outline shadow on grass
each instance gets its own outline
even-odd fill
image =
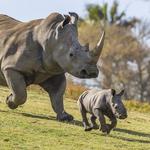
[[[55,120],[57,119],[53,116],[40,115],[29,113],[17,113],[22,115],[24,115],[22,116],[28,117],[40,119],[49,120]]]
[[[150,139],[149,140],[145,140],[132,138],[124,137],[117,135],[112,135],[113,130],[112,132],[111,130],[111,133],[109,135],[105,134],[102,133],[101,136],[105,136],[116,139],[125,141],[130,142],[134,142],[146,144],[150,144]],[[118,128],[114,129],[114,131],[119,132],[125,133],[133,135],[137,136],[135,137],[138,138],[138,136],[144,138],[148,137],[149,139],[150,137],[150,134],[139,132],[126,129],[123,129]],[[93,134],[100,135],[99,133],[91,133]]]
[[[12,112],[15,114],[22,115],[26,117],[41,119],[49,120],[58,121],[55,119],[57,118],[53,116],[39,115],[30,113],[20,112]],[[145,133],[141,132],[134,131],[126,129],[117,128],[115,129],[114,130],[114,131],[119,132],[125,133],[141,137],[146,137],[150,138],[150,134]],[[150,144],[150,140],[143,140],[130,138],[119,136],[112,135],[111,132],[109,136],[108,134],[108,137],[115,138],[115,139],[119,139],[129,142],[137,142],[145,144]],[[70,124],[78,126],[82,126],[82,122],[77,120],[74,120],[70,122],[61,122],[63,123]],[[1,110],[0,111],[0,112],[7,113],[9,113],[9,111]],[[91,133],[94,134],[99,135],[99,133]],[[104,136],[103,134],[102,136]]]
[[[150,140],[146,140],[131,138],[125,137],[116,135],[112,135],[112,133],[108,134],[110,135],[106,134],[100,133],[102,134],[99,133],[100,131],[96,133],[92,132],[94,133],[90,133],[94,135],[101,136],[111,138],[121,140],[128,142],[135,142],[145,144],[150,144]],[[112,130],[112,132],[113,132],[113,131]]]
[[[150,144],[150,140],[143,140],[131,138],[128,138],[120,136],[109,135],[109,137],[115,138],[116,139],[120,139],[124,141],[131,142],[136,142],[146,144]]]
[[[134,131],[126,129],[117,128],[113,130],[115,131],[125,133],[138,136],[146,137],[150,138],[150,134],[141,132]]]
[[[34,118],[43,119],[50,120],[57,121],[56,117],[52,116],[39,115],[35,114],[27,113],[18,113],[26,117],[30,117]],[[65,123],[74,125],[78,126],[82,126],[82,122],[77,120],[74,120],[70,122],[65,121],[61,123]]]
[[[39,115],[37,114],[27,113],[23,112],[19,112],[10,110],[11,111],[7,110],[0,110],[0,112],[5,113],[10,113],[20,115],[27,117],[40,119],[51,120],[55,120],[57,119],[53,116],[48,116],[40,114]]]
[[[115,128],[114,131],[119,132],[125,133],[141,137],[146,137],[150,138],[150,134],[141,132],[139,132],[131,130],[118,128]],[[40,115],[28,113],[21,113],[23,116],[35,118],[44,119],[50,120],[57,121],[56,118],[57,117],[51,116]],[[64,123],[70,124],[78,126],[82,126],[82,122],[78,120],[74,120],[70,122],[61,122]],[[132,139],[124,138],[125,141],[125,139],[131,141],[132,141]],[[150,143],[150,141],[147,142]],[[144,141],[143,142],[144,144]]]
[[[48,116],[40,114],[41,115],[37,114],[23,112],[19,112],[13,111],[14,112],[11,111],[11,113],[18,114],[16,115],[21,115],[27,117],[41,119],[50,120],[57,121],[56,117],[52,116]],[[61,123],[65,123],[74,125],[78,126],[82,126],[82,122],[77,120],[74,120],[70,122],[65,121]],[[6,110],[8,111],[4,110],[0,110],[0,112],[5,113],[9,113],[10,111]]]
[[[0,112],[5,113],[9,112],[5,110],[0,110]]]

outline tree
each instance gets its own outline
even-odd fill
[[[139,83],[135,86],[137,87],[139,92],[140,100],[143,101],[147,99],[148,100],[149,99],[150,91],[150,80],[149,82],[150,76],[150,48],[147,44],[148,40],[150,37],[150,33],[149,22],[144,22],[140,24],[139,24],[137,28],[136,36],[138,41],[137,50],[135,54],[133,56],[134,61],[137,66],[136,75],[137,78],[136,79],[138,82]]]
[[[142,22],[138,30],[140,33],[135,35],[130,28],[126,28],[114,25],[108,25],[106,29],[106,35],[104,48],[101,55],[100,59],[100,63],[103,62],[100,68],[101,75],[97,81],[100,87],[105,89],[106,88],[115,88],[119,90],[122,88],[126,88],[126,96],[125,94],[126,99],[138,99],[142,101],[149,99],[150,91],[150,81],[149,83],[150,75],[150,49],[145,43],[142,39],[148,39],[150,33],[148,29],[149,24],[144,25]],[[99,23],[91,24],[84,22],[80,25],[79,32],[79,38],[82,43],[90,42],[91,49],[93,48],[97,41],[100,34],[100,27]],[[145,26],[147,27],[141,27]]]
[[[149,82],[150,76],[150,47],[148,46],[150,37],[150,27],[149,29],[150,24],[148,21],[147,23],[141,22],[135,18],[130,19],[130,20],[126,18],[124,10],[120,14],[118,11],[119,5],[115,0],[112,6],[108,11],[108,4],[104,2],[103,6],[91,4],[86,6],[88,13],[88,21],[82,20],[79,25],[79,39],[82,44],[90,43],[90,49],[94,48],[100,35],[103,30],[103,25],[105,22],[105,28],[106,34],[104,47],[100,58],[98,64],[100,66],[100,75],[97,79],[93,79],[94,82],[99,83],[96,85],[103,89],[108,88],[114,88],[119,90],[123,88],[126,90],[125,95],[126,99],[136,99],[141,101],[150,100],[150,80]],[[83,80],[85,82],[81,84],[88,86],[87,81]],[[99,21],[103,22],[101,25]]]
[[[88,19],[95,22],[101,21],[104,24],[115,24],[119,26],[126,27],[132,27],[138,22],[140,21],[136,18],[128,19],[124,19],[124,18],[126,15],[125,11],[121,11],[120,14],[118,10],[119,8],[119,3],[116,1],[115,0],[110,8],[110,11],[108,8],[108,3],[104,3],[103,5],[93,4],[88,4],[86,7],[86,8],[88,15]]]
[[[149,32],[144,31],[144,29],[148,30],[147,29],[149,25],[147,23],[147,28],[141,28],[140,34],[146,33],[144,35],[144,36],[139,35],[135,37],[131,31],[132,30],[127,30],[123,28],[113,27],[111,25],[110,30],[107,30],[108,35],[107,40],[109,40],[105,43],[105,47],[104,51],[102,58],[104,62],[101,71],[104,76],[104,79],[102,79],[101,84],[103,88],[108,88],[112,86],[118,88],[122,88],[120,87],[127,89],[126,98],[132,98],[142,100],[140,101],[148,100],[148,96],[150,92],[150,86],[149,88],[150,80],[149,82],[150,76],[149,72],[150,66],[149,67],[150,59],[150,49],[146,44],[145,46],[143,39],[139,40],[139,37],[146,38],[146,35],[149,36]],[[143,24],[140,25],[143,26]],[[143,41],[142,43],[140,42]]]

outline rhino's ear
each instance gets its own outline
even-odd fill
[[[122,96],[124,94],[125,90],[124,89],[117,95]]]
[[[71,19],[72,18],[68,15],[64,15],[65,18],[62,23],[62,27],[63,27],[68,24],[70,23]]]
[[[73,24],[77,25],[78,19],[79,17],[77,13],[73,12],[69,12],[69,16],[70,14],[72,24]]]
[[[111,92],[112,96],[115,96],[116,92],[115,89],[111,89]]]

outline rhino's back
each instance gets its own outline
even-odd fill
[[[22,22],[15,19],[6,15],[2,14],[0,14],[0,31],[2,31],[10,29],[21,23],[22,23]]]
[[[45,74],[39,75],[40,76],[39,78],[37,74],[45,72],[45,70],[43,71],[42,65],[41,60],[42,62],[41,56],[42,58],[42,48],[39,43],[35,40],[37,35],[37,33],[41,33],[41,30],[45,32],[50,32],[48,31],[52,29],[54,30],[55,29],[57,24],[64,19],[62,15],[58,13],[51,13],[47,18],[43,19],[38,19],[27,22],[22,22],[14,19],[6,15],[0,15],[0,63],[1,69],[13,68],[15,70],[23,72],[24,74],[28,74],[32,75],[32,73],[36,73],[37,83],[42,81],[40,80],[45,80]],[[4,79],[3,75],[0,69],[0,84]],[[48,74],[48,76],[54,75],[54,73],[53,72]],[[53,70],[53,66],[48,70]]]
[[[103,108],[105,104],[106,101],[105,96],[110,93],[108,92],[111,90],[105,90],[93,89],[88,91],[87,92],[87,93],[83,100],[82,99],[82,103],[88,112],[92,113],[93,109],[98,108]]]

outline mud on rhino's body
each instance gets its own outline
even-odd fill
[[[14,109],[25,102],[27,97],[26,87],[31,84],[38,84],[47,91],[51,99],[53,109],[57,114],[57,120],[71,120],[74,118],[64,111],[63,100],[63,95],[65,90],[66,84],[65,72],[71,73],[71,74],[80,78],[90,78],[98,76],[98,71],[96,65],[96,61],[97,61],[103,46],[104,34],[102,36],[95,49],[90,52],[88,46],[81,46],[78,41],[77,34],[77,27],[78,15],[75,13],[71,13],[63,17],[60,13],[52,13],[45,19],[40,19],[31,21],[27,23],[24,23],[14,19],[6,15],[0,15],[0,62],[1,66],[0,73],[0,85],[6,85],[10,88],[11,94],[7,98],[6,102],[11,109]]]

